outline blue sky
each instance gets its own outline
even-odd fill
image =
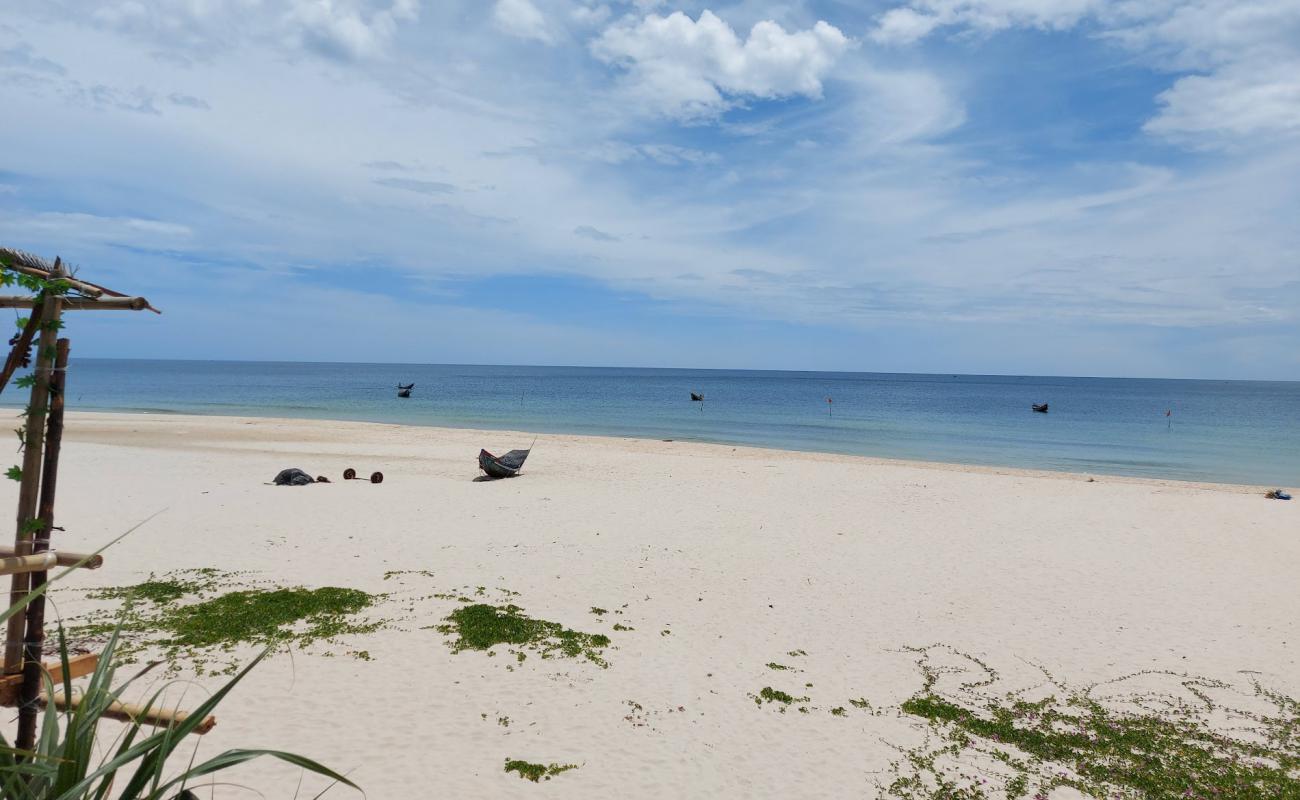
[[[931,0],[677,3],[564,0],[7,0],[0,27],[0,243],[70,260],[95,280],[152,299],[166,315],[82,314],[70,325],[77,354],[91,356],[556,364],[1300,379],[1300,4],[1294,0]]]

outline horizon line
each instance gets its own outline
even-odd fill
[[[1112,380],[1204,381],[1244,383],[1300,383],[1300,379],[1221,378],[1167,377],[1118,375],[1078,375],[1011,373],[905,372],[858,370],[807,370],[772,368],[640,366],[573,364],[496,364],[457,362],[382,362],[261,359],[130,357],[73,356],[72,361],[151,361],[177,363],[293,364],[353,366],[431,367],[496,367],[501,368],[623,370],[710,372],[748,372],[765,373],[863,375],[897,375],[939,377],[944,376],[978,378],[1034,378]]]

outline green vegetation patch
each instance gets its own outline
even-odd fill
[[[953,669],[926,668],[926,688],[901,705],[901,711],[926,721],[934,738],[927,746],[906,751],[906,760],[893,765],[897,779],[885,789],[889,797],[930,798],[1047,797],[1059,788],[1072,789],[1086,797],[1129,800],[1300,798],[1300,702],[1255,685],[1244,691],[1211,679],[1157,672],[1138,673],[1108,684],[1134,679],[1172,683],[1174,687],[1113,696],[1106,703],[1094,697],[1093,688],[1074,690],[1052,679],[1060,694],[1033,701],[1018,698],[1014,693],[991,697],[972,691],[991,684],[997,673],[972,658],[990,678],[941,693],[936,686],[937,678]],[[989,777],[975,782],[970,777],[978,771]]]
[[[775,662],[769,662],[766,666],[770,669],[778,671],[784,671],[789,669],[789,667]]]
[[[239,582],[238,575],[208,569],[181,571],[133,585],[91,591],[92,598],[124,601],[121,611],[97,613],[73,630],[73,637],[105,638],[120,626],[123,642],[120,653],[128,662],[146,649],[160,649],[173,668],[186,659],[201,673],[207,670],[213,653],[230,651],[238,645],[307,645],[349,634],[368,633],[382,626],[382,622],[359,622],[355,617],[383,597],[353,589],[336,587],[242,588],[221,592]],[[222,665],[217,671],[231,671],[234,662]],[[357,650],[358,656],[369,659],[369,652]]]
[[[304,644],[359,631],[349,617],[373,605],[374,596],[353,588],[323,587],[318,589],[288,588],[271,590],[257,589],[230,592],[197,604],[177,606],[162,616],[163,627],[172,633],[169,644],[185,647],[227,646],[239,643],[267,644],[291,640]]]
[[[764,702],[771,703],[775,702],[784,705],[789,705],[798,702],[806,702],[811,698],[805,697],[796,697],[786,692],[769,687],[765,687],[759,691],[757,695],[751,695],[755,701],[757,705],[762,706]]]
[[[602,634],[590,634],[566,628],[558,623],[529,617],[522,613],[523,609],[512,604],[497,606],[485,604],[469,604],[455,610],[437,630],[455,638],[448,641],[454,653],[469,650],[488,650],[500,644],[526,647],[540,653],[542,658],[560,657],[583,658],[602,667],[607,667],[602,650],[611,644],[609,637]]]
[[[529,780],[535,783],[543,779],[548,780],[555,776],[571,770],[577,769],[579,765],[571,764],[562,765],[553,763],[548,765],[537,764],[519,760],[506,759],[504,771],[508,773],[513,772],[517,773],[520,778]]]

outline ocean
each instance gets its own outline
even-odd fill
[[[68,409],[358,420],[419,425],[676,439],[883,457],[1186,480],[1293,486],[1300,484],[1300,382],[1277,382],[721,370],[74,359],[68,375]],[[24,394],[12,386],[2,395],[5,406],[18,407]],[[396,397],[397,383],[416,383],[410,399]],[[501,449],[528,445],[526,441],[484,442]],[[1032,413],[1031,403],[1051,403],[1048,414]],[[704,402],[691,402],[691,392],[703,393]]]

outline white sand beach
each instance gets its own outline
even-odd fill
[[[213,567],[284,585],[351,587],[388,596],[372,614],[390,621],[378,631],[270,657],[219,707],[217,728],[199,742],[201,755],[236,746],[292,749],[346,773],[372,798],[459,797],[870,797],[891,780],[890,763],[921,736],[918,722],[897,709],[923,686],[916,648],[939,645],[976,657],[994,669],[1006,690],[1042,685],[1045,673],[1077,686],[1158,670],[1236,682],[1247,674],[1280,691],[1300,695],[1300,507],[1266,499],[1257,488],[908,463],[682,442],[541,435],[521,478],[475,483],[477,450],[526,447],[534,435],[325,421],[70,413],[59,486],[57,547],[90,551],[157,511],[158,516],[109,550],[104,568],[69,577],[54,594],[57,611],[67,620],[98,604],[83,597],[86,587],[128,585],[175,569]],[[532,616],[611,638],[606,669],[587,661],[451,651],[437,625],[481,586],[488,602],[512,601]],[[237,771],[235,780],[272,797],[314,797],[324,781],[267,760]],[[502,769],[507,758],[579,766],[536,785]],[[285,466],[331,477],[333,483],[290,488],[266,485]],[[805,698],[785,710],[753,699],[766,686]],[[346,467],[385,473],[383,484],[339,480]],[[13,503],[18,485],[7,481],[4,502]],[[337,787],[327,797],[356,796]]]

